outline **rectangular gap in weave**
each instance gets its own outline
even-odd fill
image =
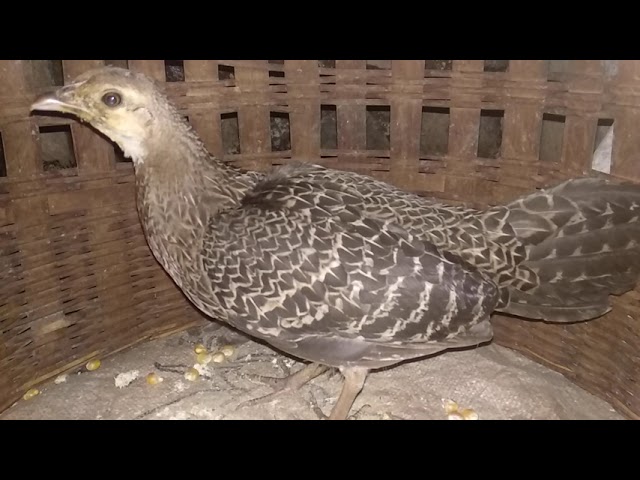
[[[164,60],[166,82],[185,82],[184,60]]]
[[[425,70],[433,70],[448,71],[452,70],[452,66],[453,60],[425,60]]]
[[[39,127],[39,143],[41,151],[41,157],[43,164],[43,170],[48,171],[72,168],[77,166],[72,133],[69,125],[57,125],[55,126],[45,126]]]
[[[484,72],[507,72],[509,65],[509,60],[484,60]]]
[[[603,173],[610,174],[611,172],[612,158],[612,149],[614,138],[614,119],[608,118],[600,118],[597,122],[596,134],[594,144],[592,163],[592,169]]]
[[[391,60],[367,60],[366,63],[366,69],[371,70],[390,70],[391,68]]]
[[[337,109],[336,105],[321,105],[321,114],[320,133],[321,149],[337,149]]]
[[[271,78],[284,78],[285,76],[285,72],[280,70],[269,70],[267,75]],[[284,65],[284,60],[268,60],[268,64],[277,65]]]
[[[563,146],[566,117],[562,115],[543,113],[539,154],[540,161],[545,162],[559,162],[561,159]]]
[[[501,152],[503,130],[504,110],[481,110],[480,117],[477,156],[480,158],[494,159],[499,157]]]
[[[289,113],[283,112],[270,112],[270,125],[271,147],[272,151],[287,151],[291,149],[291,144],[290,121]]]
[[[232,112],[230,113],[225,113],[221,114],[221,133],[224,153],[228,155],[241,153],[239,131],[238,112]]]
[[[218,76],[219,80],[226,80],[235,79],[235,68],[232,66],[219,64],[218,67]]]
[[[443,156],[448,153],[450,114],[450,109],[442,107],[422,107],[422,120],[420,146],[421,156]]]
[[[372,150],[390,150],[390,106],[366,106],[366,141],[367,149]]]
[[[547,60],[547,80],[550,82],[559,82],[563,80],[564,76],[569,70],[569,64],[570,60]]]

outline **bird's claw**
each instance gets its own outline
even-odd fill
[[[272,377],[257,375],[248,375],[246,376],[255,378],[262,383],[268,384],[274,388],[273,392],[267,395],[242,402],[236,407],[238,409],[256,405],[271,401],[283,393],[296,391],[312,379],[325,372],[328,368],[317,364],[311,364],[306,366],[302,369],[295,373],[282,378]]]

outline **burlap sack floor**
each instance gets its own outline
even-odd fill
[[[40,394],[28,400],[21,400],[1,415],[0,419],[318,419],[317,408],[328,414],[340,391],[341,375],[324,374],[294,393],[281,396],[268,403],[237,409],[240,402],[270,393],[272,388],[249,377],[253,374],[281,377],[289,367],[294,372],[303,365],[216,324],[211,324],[135,347],[103,360],[100,368],[94,371],[83,369],[40,387]],[[481,419],[618,419],[622,418],[605,402],[575,386],[561,375],[535,363],[510,350],[493,344],[472,350],[451,352],[371,374],[352,411],[356,419],[447,419],[442,400],[454,400],[462,408],[473,408]],[[188,381],[183,373],[196,364],[195,344],[203,343],[212,351],[225,344],[234,344],[234,354],[221,363],[209,363],[196,381]],[[164,380],[154,386],[147,383],[146,376],[153,372]]]

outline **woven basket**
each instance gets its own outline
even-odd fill
[[[56,375],[148,339],[181,330],[206,320],[184,297],[152,257],[144,239],[135,208],[133,169],[112,144],[90,129],[66,117],[30,116],[28,107],[36,94],[103,63],[124,64],[164,82],[165,90],[193,124],[212,153],[245,168],[261,170],[293,160],[310,160],[330,167],[369,174],[413,192],[477,206],[495,204],[572,176],[591,174],[594,149],[613,122],[614,133],[610,172],[613,176],[640,182],[640,136],[635,132],[640,124],[640,61],[632,61],[394,61],[89,61],[0,61],[0,290],[0,410],[5,409],[28,389]],[[554,325],[495,316],[496,340],[562,373],[577,384],[610,402],[621,413],[632,418],[640,418],[640,290],[614,299],[615,309],[606,317],[577,325]],[[74,148],[56,156],[54,151],[66,142]],[[47,63],[48,81],[36,73]]]

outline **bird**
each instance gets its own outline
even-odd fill
[[[328,369],[339,370],[343,376],[342,388],[328,418],[346,420],[370,372],[454,349],[480,346],[492,340],[491,314],[500,312],[513,317],[557,323],[581,322],[597,318],[611,310],[610,295],[620,295],[634,288],[640,275],[640,185],[592,177],[575,178],[486,209],[470,208],[411,193],[367,175],[329,168],[305,161],[275,167],[266,172],[242,170],[214,156],[156,82],[141,73],[115,67],[102,67],[85,72],[66,85],[36,98],[30,111],[59,112],[73,115],[114,141],[133,163],[136,187],[136,203],[144,235],[155,258],[195,307],[207,315],[306,363],[305,367],[278,383],[271,396],[298,388]]]

